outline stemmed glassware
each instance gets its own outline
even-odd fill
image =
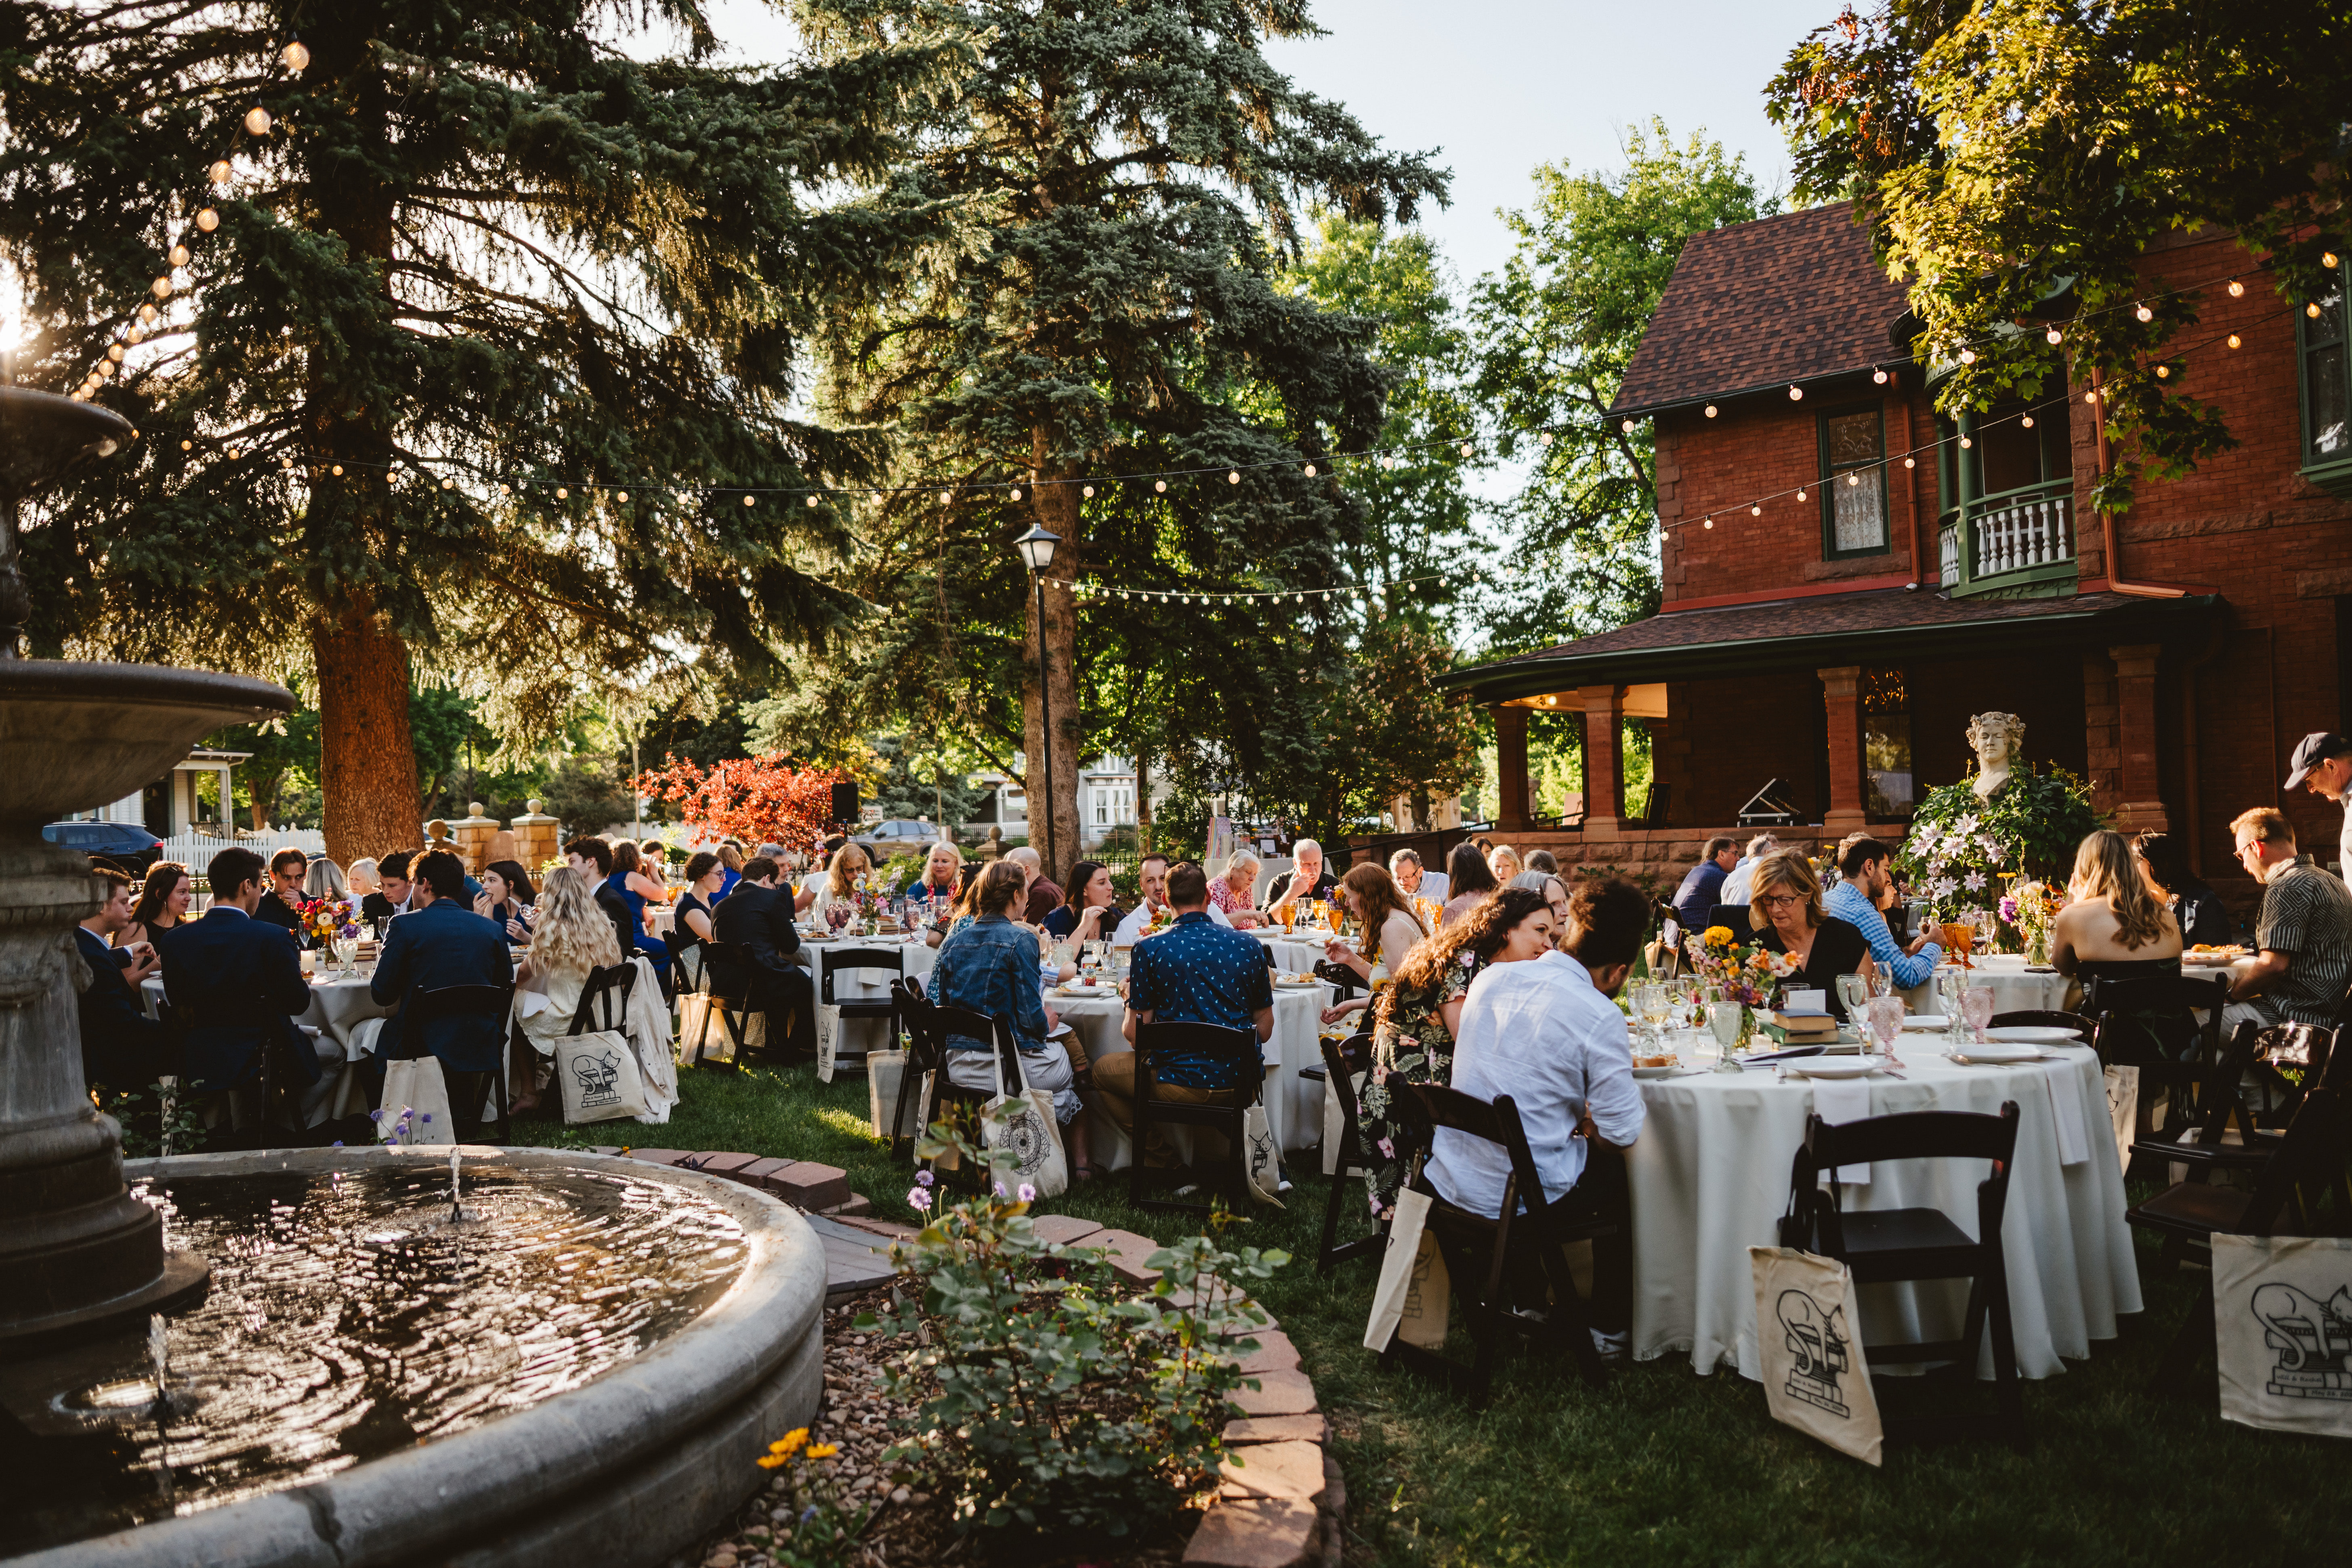
[[[1653,982],[1642,984],[1638,990],[1636,1004],[1648,1028],[1651,1054],[1662,1052],[1664,1045],[1664,1026],[1668,1016],[1669,989],[1663,984]]]
[[[358,947],[357,936],[338,936],[332,940],[332,951],[340,967],[347,975],[356,973],[355,963]]]
[[[1965,991],[1961,999],[1963,1016],[1974,1041],[1980,1043],[1986,1040],[1985,1031],[1994,1011],[1995,999],[1992,989],[1988,986],[1973,986]]]
[[[1878,1051],[1888,1066],[1898,1066],[1893,1052],[1893,1046],[1901,1030],[1905,1014],[1902,997],[1888,994],[1873,997],[1864,1005],[1864,1015],[1869,1031],[1877,1043]]]

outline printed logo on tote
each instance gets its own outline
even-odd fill
[[[1850,1344],[1844,1330],[1843,1307],[1824,1310],[1820,1302],[1802,1289],[1786,1289],[1779,1297],[1775,1310],[1785,1335],[1785,1347],[1796,1356],[1783,1392],[1789,1395],[1841,1417],[1853,1414],[1840,1395],[1840,1377],[1850,1369]]]
[[[581,1087],[579,1105],[583,1110],[618,1104],[620,1097],[617,1088],[620,1058],[609,1048],[593,1058],[583,1053],[574,1055],[571,1061],[572,1071]]]
[[[2274,1281],[2261,1285],[2252,1293],[2251,1310],[2263,1326],[2264,1347],[2275,1352],[2265,1391],[2274,1396],[2352,1402],[2352,1285],[2342,1286],[2325,1302],[2289,1284]]]

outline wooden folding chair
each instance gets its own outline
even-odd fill
[[[951,1037],[992,1041],[1004,1083],[1015,1083],[1015,1035],[1009,1021],[964,1008],[931,1004],[919,982],[910,978],[901,981],[898,992],[911,1032],[917,1037],[901,1085],[901,1104],[909,1086],[919,1083],[919,1074],[929,1074],[931,1090],[922,1101],[920,1122],[927,1129],[938,1120],[946,1105],[968,1107],[974,1123],[994,1093],[992,1088],[969,1088],[950,1082],[947,1067],[955,1054],[948,1046]],[[986,1167],[967,1162],[944,1174],[966,1182],[976,1191],[985,1189]]]
[[[1412,1188],[1432,1198],[1426,1226],[1445,1262],[1454,1300],[1461,1303],[1475,1354],[1467,1367],[1439,1352],[1392,1340],[1381,1359],[1434,1375],[1465,1391],[1474,1409],[1484,1407],[1506,1334],[1533,1344],[1562,1342],[1590,1387],[1602,1387],[1608,1374],[1565,1251],[1570,1244],[1617,1234],[1618,1223],[1573,1194],[1548,1201],[1515,1101],[1509,1095],[1486,1102],[1445,1086],[1401,1084],[1391,1098],[1418,1161],[1428,1153],[1441,1127],[1503,1148],[1508,1165],[1497,1216],[1484,1215],[1458,1206],[1439,1194],[1423,1169],[1417,1171]],[[1543,1300],[1515,1300],[1515,1292],[1531,1297],[1541,1291]]]
[[[1244,1130],[1246,1110],[1259,1101],[1264,1079],[1262,1044],[1255,1031],[1172,1019],[1142,1025],[1136,1029],[1132,1142],[1129,1198],[1136,1208],[1208,1215],[1213,1205],[1150,1195],[1154,1186],[1179,1185],[1202,1180],[1207,1173],[1194,1168],[1152,1169],[1146,1163],[1149,1131],[1153,1123],[1194,1126],[1223,1133],[1228,1143],[1228,1162],[1219,1165],[1233,1209],[1244,1210],[1252,1201],[1247,1170],[1248,1150]],[[1177,1056],[1221,1058],[1233,1064],[1231,1104],[1207,1104],[1163,1099],[1157,1094],[1157,1072],[1164,1059]]]
[[[2147,1122],[2158,1137],[2177,1137],[2193,1117],[2195,1102],[2208,1069],[2224,1049],[2221,1015],[2229,996],[2226,979],[2192,980],[2176,973],[2112,978],[2095,976],[2085,982],[2082,1015],[2095,1021],[2093,1043],[2103,1066],[2131,1066],[2138,1068],[2141,1104],[2149,1106],[2159,1090],[2167,1101],[2164,1121]]]
[[[2024,1423],[2000,1232],[2014,1152],[2020,1107],[2011,1100],[1997,1115],[1931,1111],[1876,1117],[1832,1125],[1809,1115],[1805,1139],[1792,1162],[1790,1207],[1781,1226],[1781,1244],[1845,1262],[1856,1284],[1966,1278],[1971,1282],[1961,1332],[1956,1340],[1860,1347],[1866,1363],[1912,1364],[1942,1362],[1958,1379],[1973,1381],[1980,1345],[1989,1331],[1995,1375],[1996,1413],[1886,1417],[1883,1426],[1888,1440],[1916,1442],[1970,1436],[2003,1437],[2022,1451],[2031,1445]],[[1983,1159],[1991,1163],[1989,1175],[1978,1187],[1978,1234],[1973,1239],[1938,1208],[1918,1207],[1843,1212],[1837,1167],[1909,1159]]]
[[[749,990],[753,969],[748,951],[742,944],[712,941],[705,942],[708,1000],[693,1048],[685,1054],[687,1066],[737,1072],[749,1050],[747,1030]],[[709,1050],[710,1026],[714,1018],[719,1022],[723,1053]],[[722,987],[721,973],[732,975],[739,991]],[[772,1055],[781,1055],[772,1040],[768,1047]]]
[[[1369,1070],[1371,1061],[1371,1034],[1360,1032],[1344,1041],[1322,1040],[1323,1075],[1341,1110],[1342,1127],[1318,1253],[1318,1273],[1327,1276],[1339,1264],[1361,1257],[1381,1258],[1386,1244],[1387,1226],[1381,1225],[1372,1235],[1342,1244],[1337,1242],[1338,1227],[1351,1184],[1360,1177],[1369,1183],[1373,1168],[1363,1139],[1354,1075]]]

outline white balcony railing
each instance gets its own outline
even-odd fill
[[[1958,584],[1960,556],[1958,528],[1948,523],[1939,530],[1939,584],[1947,588]]]
[[[1989,498],[1970,508],[1970,578],[1979,581],[2072,560],[2074,552],[2068,515],[2071,482]]]

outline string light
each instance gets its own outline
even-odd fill
[[[2155,368],[2155,374],[2159,379],[2168,379],[2170,374],[2169,366],[2159,364]]]
[[[1304,466],[1304,475],[1310,479],[1317,476],[1317,466],[1310,462]]]
[[[1873,379],[1874,384],[1883,384],[1887,381],[1887,374],[1884,368],[1874,369]]]
[[[2227,285],[2227,292],[2233,298],[2242,298],[2245,291],[2242,282],[2235,279],[2231,279]]]
[[[1542,432],[1539,437],[1539,444],[1547,447],[1553,444],[1554,437],[1552,432],[1547,430]]]
[[[168,253],[168,259],[173,268],[182,268],[187,266],[191,258],[191,253],[184,244],[174,244]]]
[[[2332,251],[2323,252],[2322,263],[2325,268],[2332,269],[2338,266],[2338,257]]]
[[[939,493],[939,498],[943,504],[952,504],[953,495],[951,490],[943,488]]]
[[[454,489],[456,480],[451,477],[445,477],[442,481],[441,488],[446,490]],[[289,464],[290,468],[290,459]]]
[[[2045,341],[2053,346],[2062,343],[2063,334],[2059,327],[2052,325],[2045,331]]]
[[[1796,493],[1796,499],[1801,501],[1807,500],[1807,492],[1805,489],[1800,488]]]
[[[806,497],[806,504],[809,509],[816,509],[820,503],[817,494],[812,493]],[[621,499],[625,501],[626,498],[625,494]]]
[[[1461,457],[1468,458],[1474,456],[1474,444],[1465,440],[1459,448]]]
[[[747,494],[742,498],[744,507],[752,508],[756,503],[756,498]]]
[[[1791,401],[1801,401],[1804,395],[1801,387],[1791,384],[1789,389],[1789,396]]]
[[[1848,475],[1848,482],[1850,487],[1859,486],[1860,479],[1859,472]]]
[[[2021,417],[2021,427],[2028,428],[2033,427],[2035,421],[2030,414]]]
[[[1977,356],[1973,349],[1969,348],[1963,348],[1960,352],[1958,357],[1960,363],[1965,365],[1970,365],[1976,362]]]
[[[555,492],[556,498],[560,500],[568,499],[568,487],[558,487]]]
[[[217,212],[209,206],[198,211],[195,216],[195,222],[199,229],[208,233],[216,229],[220,220]]]
[[[628,504],[630,498],[628,492],[624,489],[616,493],[616,501],[620,504]],[[811,503],[814,504],[814,497]]]
[[[1907,468],[1912,468],[1916,467],[1916,458],[1907,455],[1904,459],[1904,466]]]
[[[2231,333],[2227,340],[2227,346],[2233,350],[2240,348],[2242,344],[2242,340],[2239,334]]]
[[[152,291],[158,300],[168,299],[173,291],[173,285],[168,276],[162,276],[155,279],[151,286]],[[2313,312],[2316,313],[2315,306]]]
[[[1236,469],[1228,472],[1228,481],[1230,485],[1237,486],[1242,482],[1240,474]]]
[[[499,493],[503,497],[511,493],[509,485],[502,481],[499,486]],[[341,470],[339,466],[334,471],[339,474]]]
[[[268,134],[273,123],[272,117],[267,109],[257,105],[247,113],[243,121],[245,128],[249,133],[257,137]]]
[[[2153,320],[2153,310],[2144,302],[2137,305],[2134,311],[2136,319],[2144,323]]]
[[[1972,437],[1964,435],[1959,437],[1958,444],[1964,450],[1972,447]]]
[[[1010,489],[1009,499],[1016,503],[1022,500],[1022,491],[1018,486]]]
[[[335,477],[342,477],[344,469],[341,464],[333,465],[330,472]],[[501,493],[505,493],[506,487],[501,485]]]
[[[2322,307],[2316,300],[2306,305],[2305,311],[2308,318],[2316,319],[2322,314]]]
[[[215,184],[226,184],[232,174],[232,167],[228,160],[223,159],[213,163],[206,171],[209,183]]]
[[[1719,413],[1717,405],[1709,404],[1705,408],[1705,416],[1710,419],[1716,418]]]
[[[1082,487],[1082,495],[1089,500],[1096,495],[1096,488],[1091,484],[1087,484]]]
[[[1630,418],[1622,421],[1621,429],[1622,433],[1629,435],[1634,431],[1635,422]]]
[[[1165,479],[1155,480],[1155,492],[1160,493],[1165,493],[1168,488],[1167,483]]]
[[[288,70],[294,72],[304,70],[310,60],[310,51],[299,41],[292,41],[288,44],[281,53]]]
[[[1706,530],[1712,531],[1715,525],[1712,517],[1710,516],[1706,519],[1703,526]]]
[[[154,305],[148,303],[142,303],[138,312],[140,320],[143,322],[152,322],[156,318],[158,313]]]
[[[1751,516],[1760,516],[1761,512],[1761,508],[1760,503],[1751,505]]]

